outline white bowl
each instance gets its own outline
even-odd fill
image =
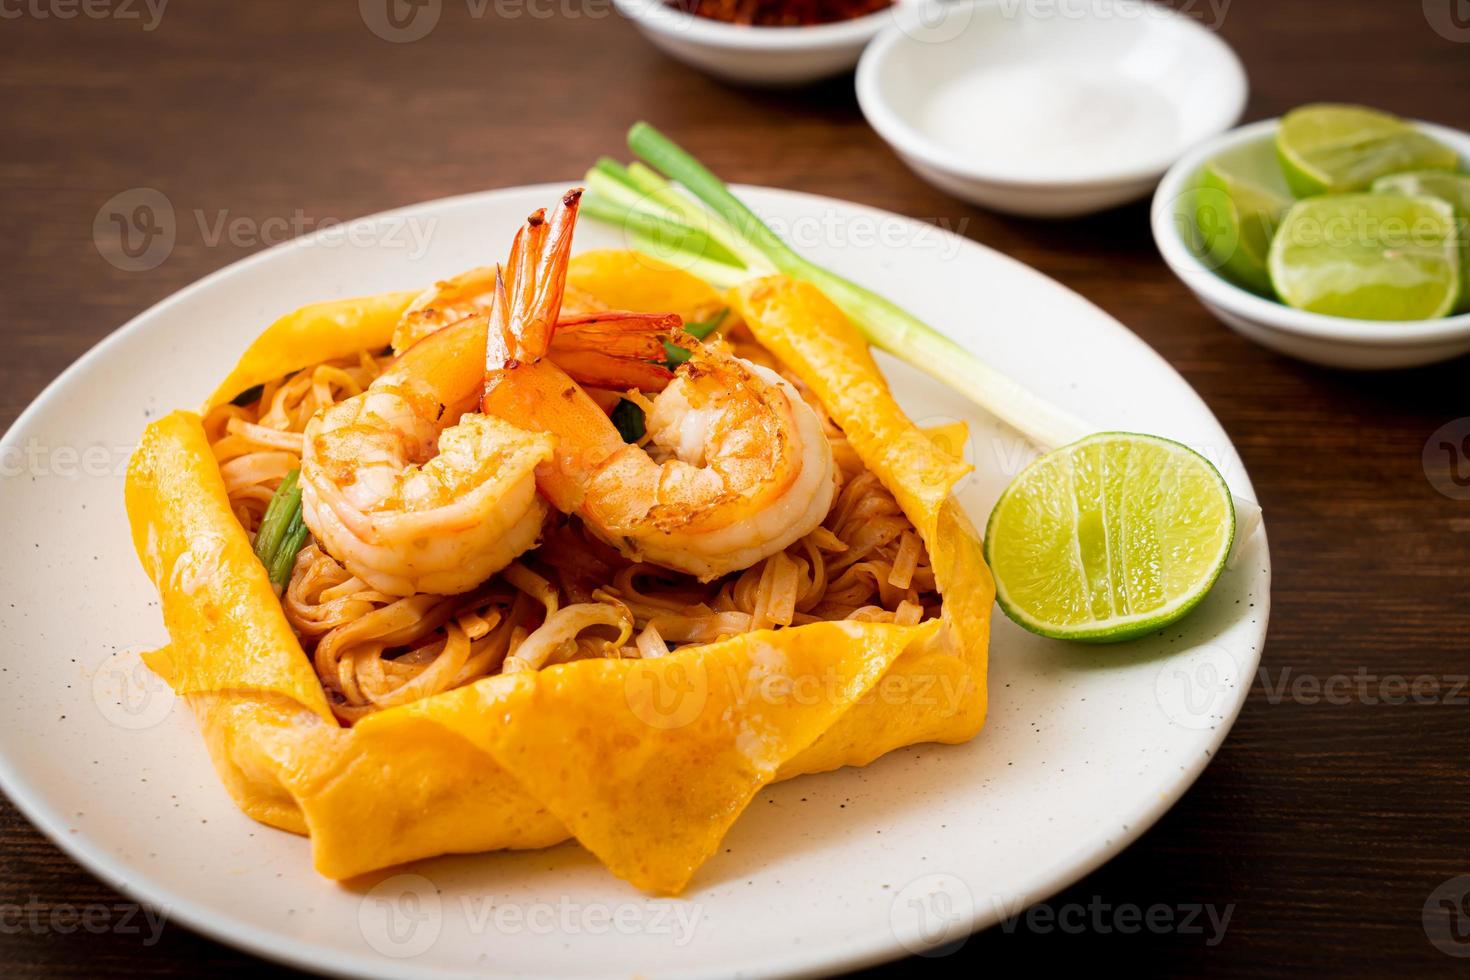
[[[1242,127],[1198,148],[1177,162],[1161,180],[1153,201],[1151,219],[1154,239],[1167,265],[1217,318],[1240,334],[1284,354],[1331,367],[1375,370],[1417,366],[1447,360],[1470,352],[1470,313],[1431,320],[1396,322],[1351,319],[1298,310],[1246,290],[1219,275],[1191,244],[1192,217],[1186,212],[1189,191],[1198,172],[1209,159],[1225,150],[1255,141],[1273,139],[1278,120],[1271,119]],[[1426,123],[1415,122],[1423,131],[1457,150],[1464,159],[1470,159],[1470,134]]]
[[[618,10],[635,24],[651,43],[674,58],[724,80],[751,85],[775,87],[806,84],[853,69],[866,45],[893,19],[893,7],[848,21],[801,27],[761,27],[730,24],[689,14],[660,0],[613,0]]]
[[[892,24],[865,51],[856,74],[859,103],[870,124],[912,169],[929,182],[961,198],[1000,211],[1039,217],[1068,217],[1097,211],[1145,196],[1168,167],[1192,146],[1229,128],[1239,118],[1248,92],[1244,70],[1229,46],[1191,18],[1155,4],[1123,0],[962,0],[914,5],[896,10]]]

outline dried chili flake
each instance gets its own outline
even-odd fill
[[[664,0],[668,5],[700,17],[741,25],[767,27],[798,27],[830,23],[858,18],[891,7],[893,0]]]

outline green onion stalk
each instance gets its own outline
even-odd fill
[[[817,286],[863,334],[868,342],[940,381],[1023,434],[1044,452],[1052,450],[1097,432],[1096,428],[1052,405],[891,301],[802,257],[792,249],[703,164],[646,122],[637,122],[628,133],[628,146],[640,160],[626,165],[602,157],[587,174],[582,210],[590,218],[621,227],[635,248],[666,258],[719,288],[729,288],[754,278],[779,274]],[[1239,542],[1248,536],[1261,511],[1255,502],[1236,497]]]
[[[283,480],[269,502],[254,542],[254,551],[265,567],[272,585],[278,596],[284,591],[297,555],[306,542],[309,532],[303,521],[299,480],[300,469],[291,469]]]

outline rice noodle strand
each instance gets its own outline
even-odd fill
[[[759,629],[781,629],[834,618],[913,625],[940,613],[932,568],[922,540],[878,477],[864,467],[838,427],[825,424],[840,471],[841,487],[823,524],[784,550],[710,584],[651,564],[631,562],[588,532],[578,518],[552,514],[543,530],[542,544],[469,594],[393,597],[370,588],[311,540],[299,553],[282,599],[284,613],[310,656],[336,715],[346,725],[378,710],[414,701],[494,674],[545,669],[561,663],[593,657],[662,658],[683,644],[701,644]],[[263,386],[258,399],[247,405],[226,404],[209,412],[203,421],[235,515],[253,536],[280,481],[300,462],[305,425],[318,410],[364,391],[389,361],[365,352],[356,357],[324,363]],[[737,354],[781,371],[825,418],[819,403],[766,352],[739,335],[730,338]]]

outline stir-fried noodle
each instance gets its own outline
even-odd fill
[[[785,549],[745,569],[709,583],[647,563],[633,563],[588,532],[577,517],[552,512],[543,529],[541,544],[473,591],[455,596],[420,594],[403,598],[380,593],[352,574],[310,538],[297,557],[282,599],[285,614],[307,650],[337,716],[348,724],[376,710],[409,702],[497,673],[530,670],[590,657],[658,657],[683,644],[704,643],[749,631],[844,619],[912,624],[939,615],[939,599],[924,543],[892,497],[829,421],[826,427],[840,471],[841,487],[823,524]],[[253,536],[278,485],[301,461],[305,425],[320,409],[361,393],[391,360],[364,352],[354,359],[327,362],[266,385],[249,404],[219,406],[204,421],[235,515]],[[734,344],[740,356],[779,368],[769,354],[748,340]]]

